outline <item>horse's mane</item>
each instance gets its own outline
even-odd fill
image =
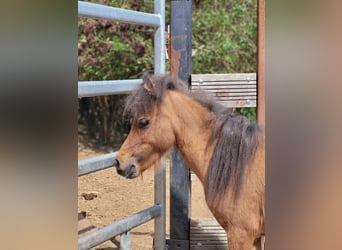
[[[202,93],[196,93],[190,92],[187,85],[183,82],[177,79],[164,75],[151,77],[146,74],[142,83],[130,94],[126,100],[126,105],[124,111],[124,113],[128,115],[132,118],[138,118],[146,114],[150,113],[151,109],[155,103],[159,104],[163,101],[164,97],[166,91],[171,90],[179,92],[191,97],[206,107],[212,112],[217,113],[225,108],[223,106],[216,102],[211,98],[209,96]],[[146,85],[149,80],[153,83],[153,87],[146,89]]]
[[[259,125],[255,123],[251,123],[248,119],[241,115],[232,114],[223,112],[217,115],[217,119],[210,142],[217,141],[206,176],[205,187],[206,197],[208,204],[218,204],[227,190],[228,186],[232,187],[234,201],[236,201],[243,186],[243,180],[247,164],[254,156],[259,143],[261,131]]]
[[[128,98],[126,102],[125,113],[128,113],[133,119],[149,113],[155,103],[159,104],[162,102],[166,92],[170,90],[180,92],[193,98],[205,107],[216,116],[216,123],[210,140],[208,145],[216,142],[215,149],[211,159],[204,184],[205,191],[208,203],[212,204],[213,202],[220,201],[222,197],[225,193],[229,185],[233,186],[234,196],[236,199],[242,187],[245,170],[247,163],[255,154],[259,141],[260,133],[260,129],[258,125],[249,121],[248,119],[240,115],[234,114],[229,110],[211,98],[207,95],[189,92],[187,85],[180,80],[167,76],[152,76],[154,77],[145,76],[144,81]],[[150,88],[145,88],[148,83],[152,84]]]

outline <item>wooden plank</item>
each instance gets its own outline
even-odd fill
[[[241,102],[241,105],[248,105],[251,100],[255,100],[257,98],[249,97],[216,97],[216,100],[220,102],[229,101],[236,101]]]
[[[252,100],[248,103],[244,100],[237,100],[233,101],[220,101],[220,103],[224,106],[228,108],[232,108],[247,107],[256,107],[256,100]]]
[[[201,238],[195,239],[190,237],[190,244],[191,246],[196,245],[206,246],[213,245],[228,245],[226,238],[227,237],[223,237],[219,238],[216,236],[214,236],[210,238]]]
[[[92,232],[96,230],[96,227],[90,223],[90,222],[86,217],[86,212],[83,211],[78,213],[78,236],[83,236]]]
[[[224,82],[210,82],[212,83],[202,84],[194,84],[190,87],[193,89],[202,89],[202,88],[207,89],[211,89],[233,88],[231,89],[238,88],[253,88],[257,89],[256,82],[252,83],[240,82],[230,82],[232,83]]]
[[[97,230],[97,229],[86,217],[86,212],[84,211],[82,211],[78,213],[78,236],[79,238],[87,235]],[[102,249],[118,249],[116,245],[111,241],[107,241],[96,247],[100,247]]]
[[[219,91],[215,91],[219,94],[217,95],[228,94],[237,94],[241,93],[246,94],[251,94],[256,95],[256,91],[255,90],[257,89],[253,88],[247,88],[239,89],[235,88],[237,89],[231,89],[229,88],[226,90],[223,89]],[[212,90],[207,90],[210,92],[215,92]]]
[[[191,232],[195,235],[204,234],[211,234],[215,232],[220,234],[225,235],[225,232],[223,228],[221,227],[210,228],[206,227],[203,227],[199,228],[191,228]]]
[[[218,243],[224,241],[226,241],[226,235],[210,234],[203,235],[205,234],[195,235],[191,234],[190,240],[192,241],[197,240],[195,241],[205,242],[209,242],[218,241]]]
[[[218,229],[212,230],[204,229],[197,231],[193,229],[191,229],[191,234],[193,238],[201,237],[205,237],[207,235],[214,234],[219,237],[226,237],[226,233],[222,229]]]
[[[192,231],[196,233],[197,231],[197,233],[208,232],[212,232],[216,230],[222,230],[222,232],[224,232],[223,228],[219,225],[215,226],[217,225],[203,225],[199,227],[191,227]]]
[[[203,249],[207,250],[209,246],[210,247],[222,247],[225,246],[225,250],[227,250],[228,246],[228,244],[226,243],[221,243],[223,244],[216,242],[195,242],[197,243],[192,243],[190,244],[190,248],[191,250],[193,249],[197,249],[197,247],[201,247],[201,249]],[[215,249],[217,248],[213,248]]]
[[[208,95],[212,97],[217,99],[218,100],[222,99],[233,100],[248,100],[246,99],[252,100],[256,100],[257,96],[255,94],[249,93],[245,95],[242,93],[221,93],[209,93]]]
[[[219,233],[225,234],[225,232],[222,227],[218,226],[211,226],[213,227],[207,226],[203,226],[199,228],[197,228],[191,227],[192,232],[196,234],[205,233],[212,233],[216,231],[217,232],[221,232]]]
[[[225,86],[234,85],[256,85],[256,81],[255,80],[251,81],[231,81],[227,80],[223,81],[219,81],[215,79],[214,79],[210,81],[196,82],[192,81],[192,86],[201,86],[199,87],[206,86],[211,86],[216,85],[220,86],[221,85]]]
[[[216,245],[228,245],[226,238],[219,239],[215,239],[213,236],[211,239],[197,239],[199,240],[190,239],[190,245],[199,245],[203,246]]]
[[[200,74],[192,75],[191,80],[192,83],[191,88],[193,92],[200,91],[205,91],[211,96],[223,105],[228,108],[255,107],[256,107],[257,103],[257,94],[256,73],[243,73],[241,74]]]
[[[244,81],[237,82],[235,81],[231,82],[227,81],[212,81],[210,82],[206,82],[200,83],[192,82],[192,86],[191,87],[192,89],[211,88],[220,88],[224,87],[229,88],[236,88],[245,86],[245,88],[257,88],[257,82],[255,81],[250,82]]]
[[[218,92],[214,95],[216,95],[216,97],[251,97],[249,96],[254,97],[252,96],[256,97],[256,94],[255,93],[245,92],[247,93],[241,92]]]
[[[222,246],[209,246],[205,245],[207,246],[195,245],[191,245],[191,250],[227,250],[227,246],[226,245]]]
[[[224,233],[225,233],[225,232],[221,226],[217,225],[218,226],[214,225],[204,225],[200,227],[191,227],[192,232],[197,233],[207,233],[207,232],[209,233],[214,231],[223,230],[220,232]]]
[[[219,240],[220,239],[215,239],[213,236],[211,239],[201,240],[203,239],[195,240],[191,239],[190,241],[190,245],[202,245],[200,246],[208,245],[206,246],[213,245],[228,245],[226,238],[223,239],[223,238]]]
[[[213,81],[214,78],[216,82],[217,81],[251,81],[256,80],[256,73],[232,73],[228,74],[195,74],[191,75],[191,81],[194,82],[198,82],[201,80],[205,82],[208,81]]]
[[[257,88],[254,86],[251,87],[247,86],[208,86],[205,86],[201,87],[195,87],[191,89],[192,91],[196,92],[204,92],[202,91],[209,92],[231,92],[251,92],[257,94]]]
[[[256,85],[218,85],[208,86],[202,85],[204,86],[194,86],[193,85],[192,90],[206,90],[204,91],[211,90],[223,90],[230,89],[234,90],[235,89],[240,90],[238,89],[245,90],[249,90],[247,89],[253,90],[256,92],[257,90]]]
[[[192,227],[196,227],[211,226],[220,226],[218,222],[216,220],[210,219],[204,219],[200,221],[196,220],[191,220],[190,226],[191,225]]]
[[[228,246],[227,240],[226,233],[222,227],[218,223],[215,219],[201,219],[200,221],[196,220],[192,220],[190,224],[191,224],[190,245],[190,249],[195,250],[212,250],[217,249],[221,250],[225,249],[226,250]]]
[[[255,93],[235,93],[217,92],[208,92],[208,96],[210,96],[218,100],[228,100],[226,101],[233,100],[256,100],[257,97]]]

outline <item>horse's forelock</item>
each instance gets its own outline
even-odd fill
[[[144,77],[143,82],[127,97],[126,101],[126,105],[124,111],[125,114],[133,118],[137,118],[151,112],[152,107],[155,103],[159,104],[163,101],[166,91],[171,90],[178,91],[188,95],[189,94],[186,85],[182,82],[174,78],[167,76],[157,76],[159,75],[151,77]]]

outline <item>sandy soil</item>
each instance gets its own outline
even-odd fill
[[[153,169],[147,170],[141,178],[129,180],[117,175],[116,170],[111,168],[84,176],[78,177],[78,211],[85,211],[88,219],[92,224],[99,228],[112,223],[117,220],[124,218],[130,215],[153,205],[154,193],[154,173]],[[131,231],[131,244],[133,250],[147,250],[152,249],[153,242],[154,222],[151,221],[136,228]],[[192,215],[198,217],[206,217],[208,212],[203,200],[203,190],[199,181],[194,181],[192,185]],[[109,148],[101,148],[85,143],[79,142],[78,149],[78,155],[79,159],[84,159],[110,152],[115,149]],[[169,167],[167,167],[167,212],[167,218],[169,218]],[[93,249],[119,249],[108,244],[104,244]],[[83,194],[90,194],[90,192],[97,195],[91,200],[86,200]],[[167,221],[167,239],[169,236],[169,221]]]

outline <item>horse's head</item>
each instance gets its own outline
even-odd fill
[[[161,158],[175,143],[175,137],[172,126],[172,116],[167,104],[163,100],[164,95],[167,90],[171,88],[173,79],[169,77],[152,77],[146,76],[142,85],[137,89],[128,97],[126,105],[126,111],[131,118],[131,128],[127,138],[118,153],[114,163],[118,173],[127,178],[134,178],[148,168],[158,163]]]

